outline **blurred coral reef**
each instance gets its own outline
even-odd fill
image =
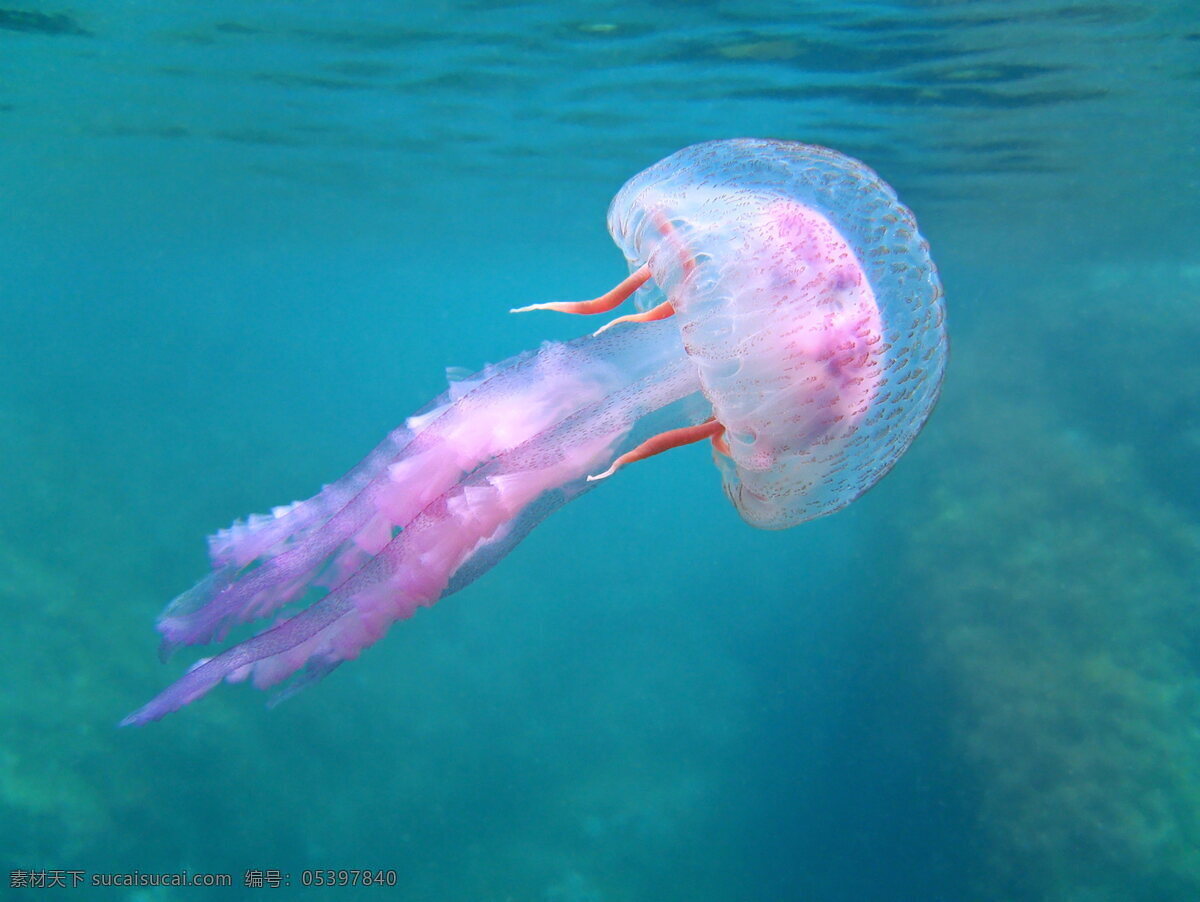
[[[1039,296],[1014,306],[997,287],[987,306],[968,312],[943,403],[922,440],[941,465],[924,473],[923,496],[903,522],[914,601],[923,610],[928,654],[958,695],[948,715],[964,764],[975,772],[985,863],[978,888],[983,898],[1123,902],[1196,898],[1200,893],[1200,616],[1200,505],[1196,505],[1200,388],[1200,267],[1111,267],[1067,273],[1061,284],[1042,284]]]

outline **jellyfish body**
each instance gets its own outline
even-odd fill
[[[611,204],[608,224],[634,275],[581,313],[609,308],[636,290],[641,320],[564,343],[551,343],[451,384],[450,390],[386,438],[360,465],[310,499],[237,523],[209,539],[212,573],[169,605],[157,621],[164,649],[222,640],[234,625],[274,615],[275,624],[212,658],[204,659],[122,724],[143,724],[187,704],[223,681],[251,680],[261,688],[288,682],[282,695],[318,678],[380,638],[392,623],[462,588],[495,564],[550,512],[598,484],[592,477],[670,435],[711,436],[727,493],[747,523],[779,529],[840,509],[878,481],[911,443],[937,400],[946,351],[940,284],[911,214],[870,169],[832,150],[788,142],[739,139],[694,145],[659,162],[627,182]]]
[[[619,191],[609,211],[609,230],[634,267],[646,263],[674,308],[685,346],[718,421],[725,425],[730,455],[718,455],[727,493],[749,524],[780,529],[841,509],[878,481],[912,442],[936,402],[946,358],[943,303],[937,274],[911,213],[880,178],[862,164],[827,148],[775,141],[716,141],[685,148],[634,177]]]

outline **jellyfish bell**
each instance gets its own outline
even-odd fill
[[[793,142],[740,139],[698,144],[675,153],[630,179],[613,199],[608,218],[610,232],[636,272],[646,269],[676,315],[684,344],[717,423],[724,427],[725,445],[715,449],[729,496],[747,523],[764,528],[784,528],[841,509],[877,482],[915,438],[937,399],[945,363],[944,309],[938,275],[911,213],[877,175],[862,164],[833,150]]]
[[[250,680],[260,688],[284,684],[283,696],[323,676],[382,637],[392,623],[463,588],[491,568],[547,515],[629,464],[689,442],[710,440],[729,497],[747,522],[761,528],[785,528],[844,507],[881,478],[915,438],[936,401],[945,364],[946,340],[940,283],[912,215],[873,171],[833,150],[790,142],[736,139],[687,147],[636,175],[618,192],[609,210],[609,228],[632,270],[614,289],[589,301],[537,304],[518,309],[590,314],[610,313],[634,295],[638,312],[618,317],[596,332],[569,342],[551,342],[452,383],[448,391],[395,430],[357,467],[313,497],[237,523],[209,538],[212,573],[170,603],[156,622],[165,650],[222,640],[237,624],[274,615],[274,624],[192,668],[121,724],[143,724],[184,706],[223,681]]]

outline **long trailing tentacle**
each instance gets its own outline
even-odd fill
[[[397,518],[372,554],[341,573],[331,591],[306,609],[214,657],[204,660],[122,723],[141,724],[160,717],[205,694],[223,680],[237,681],[251,677],[260,688],[291,680],[289,690],[318,678],[380,638],[391,623],[469,583],[501,558],[529,529],[561,504],[589,488],[585,474],[616,452],[655,411],[675,410],[672,416],[691,416],[675,403],[699,397],[697,377],[680,351],[678,334],[668,327],[651,327],[542,349],[544,372],[530,373],[525,381],[502,380],[488,419],[479,420],[480,409],[470,410],[474,434],[455,436],[478,457],[475,467],[460,469],[455,479],[402,518]],[[553,389],[552,395],[575,399],[566,414],[550,408],[530,416],[531,397],[547,404],[542,393]],[[590,393],[565,384],[564,374],[583,367],[593,381]],[[410,471],[403,486],[411,490],[423,484],[423,468]]]
[[[398,430],[336,486],[349,479],[357,492],[341,491],[346,500],[332,514],[286,543],[262,552],[256,560],[225,563],[202,581],[173,600],[158,618],[157,627],[163,638],[159,653],[164,658],[181,646],[222,640],[232,626],[261,618],[302,597],[315,581],[331,587],[373,554],[390,536],[393,523],[407,518],[477,463],[473,453],[461,454],[447,438],[463,428],[464,422],[486,410],[512,380],[525,378],[540,365],[537,354],[530,352],[486,369],[470,380],[461,380],[421,414],[409,418],[405,428]],[[571,407],[542,403],[541,410],[551,423],[567,415]],[[409,483],[409,472],[420,469],[421,479],[415,486]],[[505,434],[499,429],[493,439],[503,447]],[[556,387],[556,391],[569,391],[569,383]],[[543,399],[534,396],[530,403],[541,403]]]

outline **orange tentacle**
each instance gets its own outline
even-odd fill
[[[670,449],[708,439],[715,440],[723,434],[725,427],[714,418],[697,425],[670,430],[651,437],[635,448],[618,457],[604,473],[587,477],[589,482],[609,477],[625,465],[659,454]]]
[[[648,265],[643,265],[612,289],[599,297],[589,300],[574,302],[554,302],[535,304],[513,309],[509,312],[517,313],[539,310],[547,310],[566,313],[589,315],[609,312],[621,304],[652,277]]]
[[[711,443],[716,450],[727,457],[732,457],[732,453],[729,444],[725,437],[725,432],[723,428],[720,432],[716,433],[711,436]]]
[[[664,319],[673,315],[675,311],[670,301],[665,301],[648,310],[640,313],[624,315],[614,319],[603,326],[593,334],[598,335],[618,324],[628,322],[639,323],[656,321]]]
[[[654,211],[655,224],[659,232],[672,246],[677,256],[685,279],[695,270],[695,260],[680,239],[676,230],[670,221],[659,211]]]

